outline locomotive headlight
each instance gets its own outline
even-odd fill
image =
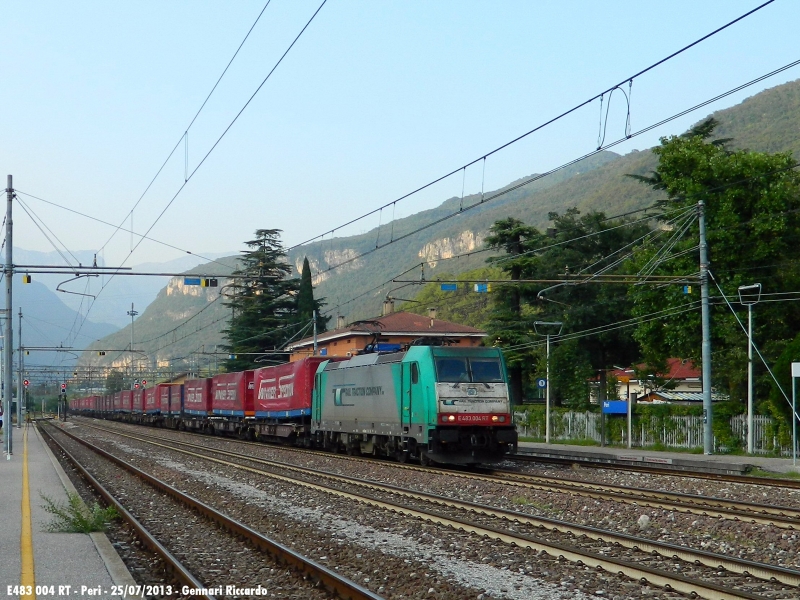
[[[497,422],[499,419],[500,418],[496,415],[492,416],[492,422]]]
[[[451,422],[455,421],[455,416],[453,415],[449,415],[447,418],[447,420]]]
[[[501,423],[506,421],[506,417],[504,416],[500,416],[499,418],[499,422],[501,422]]]

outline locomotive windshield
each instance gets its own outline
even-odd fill
[[[438,382],[453,383],[480,383],[503,382],[500,360],[487,358],[441,357],[436,359],[437,378]]]

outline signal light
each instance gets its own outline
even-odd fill
[[[201,281],[201,287],[218,287],[218,279],[216,278],[202,278]]]
[[[29,385],[29,381],[30,380],[26,379],[23,382],[25,388],[26,386],[26,389]]]
[[[32,278],[29,274],[25,274],[23,275],[22,276],[22,282],[25,284],[29,284],[30,282],[31,284]]]
[[[66,383],[62,383],[61,386],[61,391],[64,392],[65,392],[67,387]]]

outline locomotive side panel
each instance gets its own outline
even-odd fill
[[[379,355],[357,357],[340,363],[329,363],[319,372],[318,387],[314,392],[314,406],[312,428],[326,431],[389,436],[404,436],[404,425],[401,415],[402,363],[396,362],[378,364]]]

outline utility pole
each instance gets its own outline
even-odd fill
[[[313,310],[313,355],[316,356],[318,351],[317,328],[317,310]]]
[[[534,321],[534,330],[539,335],[545,335],[546,339],[546,416],[545,439],[545,444],[550,444],[551,436],[551,421],[550,414],[551,410],[550,393],[551,384],[550,379],[550,343],[551,333],[550,329],[554,327],[558,327],[558,331],[554,335],[560,336],[563,326],[563,322],[550,322]],[[539,333],[538,327],[543,327],[545,330],[545,334]]]
[[[12,215],[13,181],[12,174],[7,176],[7,204],[5,244],[6,248],[6,260],[3,272],[6,282],[6,311],[4,345],[5,350],[4,361],[4,398],[5,402],[4,419],[8,423],[4,426],[7,461],[11,458],[13,448],[11,430],[11,400],[13,392],[13,387],[11,382],[13,345],[12,301],[13,297],[12,291],[13,273],[13,226]]]
[[[18,361],[17,384],[17,394],[18,398],[17,403],[17,423],[18,429],[22,429],[22,405],[25,400],[24,396],[25,392],[23,385],[24,371],[24,360],[22,342],[22,311],[20,306],[19,311],[18,348]]]
[[[126,313],[131,317],[131,341],[130,345],[131,355],[131,371],[132,379],[134,379],[134,369],[133,365],[134,355],[134,319],[139,313],[134,310],[134,303],[132,302],[131,306],[131,310]],[[131,389],[133,389],[133,385],[131,385]]]
[[[711,364],[710,314],[709,299],[709,269],[708,250],[706,236],[705,210],[704,201],[700,200],[698,204],[699,248],[700,270],[701,304],[702,352],[703,417],[704,425],[704,454],[709,455],[713,454],[713,435],[712,426],[713,416],[712,409]]]

